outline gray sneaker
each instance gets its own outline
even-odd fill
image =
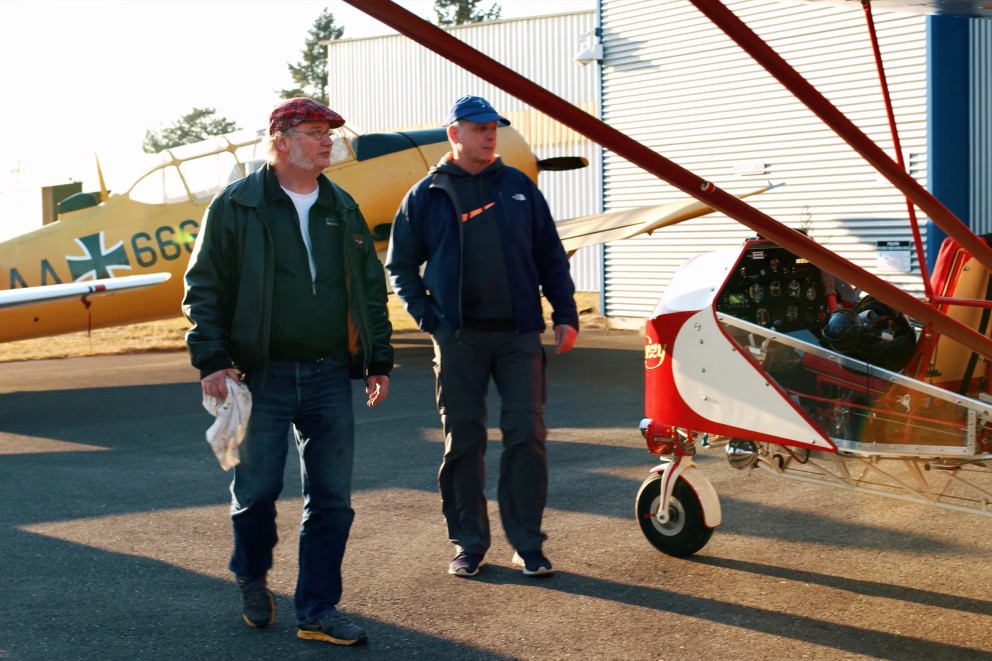
[[[346,618],[336,610],[332,610],[316,622],[311,624],[299,625],[297,633],[298,638],[326,642],[339,645],[354,645],[366,642],[367,637],[363,629]]]
[[[237,582],[241,590],[243,609],[242,616],[248,626],[259,628],[266,628],[275,621],[275,603],[273,594],[266,586],[266,577],[252,581],[242,577],[237,577]]]

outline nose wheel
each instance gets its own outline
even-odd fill
[[[662,500],[661,487],[661,474],[655,473],[643,482],[636,497],[635,513],[642,532],[650,543],[661,552],[676,557],[688,557],[702,549],[711,537],[713,529],[705,526],[702,506],[700,500],[690,485],[681,476],[677,480],[668,507],[669,516],[667,522],[661,523],[656,516]]]

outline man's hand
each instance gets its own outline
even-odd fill
[[[240,374],[233,368],[226,368],[228,369],[219,370],[208,375],[201,380],[201,386],[204,395],[215,397],[221,400],[225,400],[228,393],[225,378],[229,377],[236,382],[240,381]]]
[[[384,375],[370,375],[366,381],[366,386],[365,390],[369,398],[367,402],[367,407],[373,407],[385,400],[388,394],[389,384],[389,377]]]
[[[559,324],[554,326],[556,354],[562,354],[572,349],[576,340],[578,334],[578,330],[567,324]]]

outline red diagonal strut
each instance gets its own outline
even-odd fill
[[[956,340],[985,357],[992,359],[992,340],[950,318],[905,292],[841,258],[815,242],[653,151],[622,133],[427,22],[389,0],[344,0],[352,5],[426,47],[628,160],[716,210],[729,216],[756,232],[851,284],[874,295],[885,303],[933,326],[935,330]]]
[[[902,149],[889,88],[884,69],[883,60],[870,0],[861,0],[880,83],[880,90],[882,94],[893,143],[893,150],[897,164],[902,171],[907,171],[902,154]],[[934,296],[928,268],[926,262],[921,233],[912,200],[906,196],[907,211],[918,259],[921,276],[923,282],[926,300],[934,302]]]

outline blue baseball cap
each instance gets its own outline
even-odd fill
[[[510,121],[498,114],[489,102],[479,96],[464,96],[456,101],[452,106],[445,122],[446,127],[461,119],[480,124],[484,124],[496,121],[502,126],[510,126]]]

